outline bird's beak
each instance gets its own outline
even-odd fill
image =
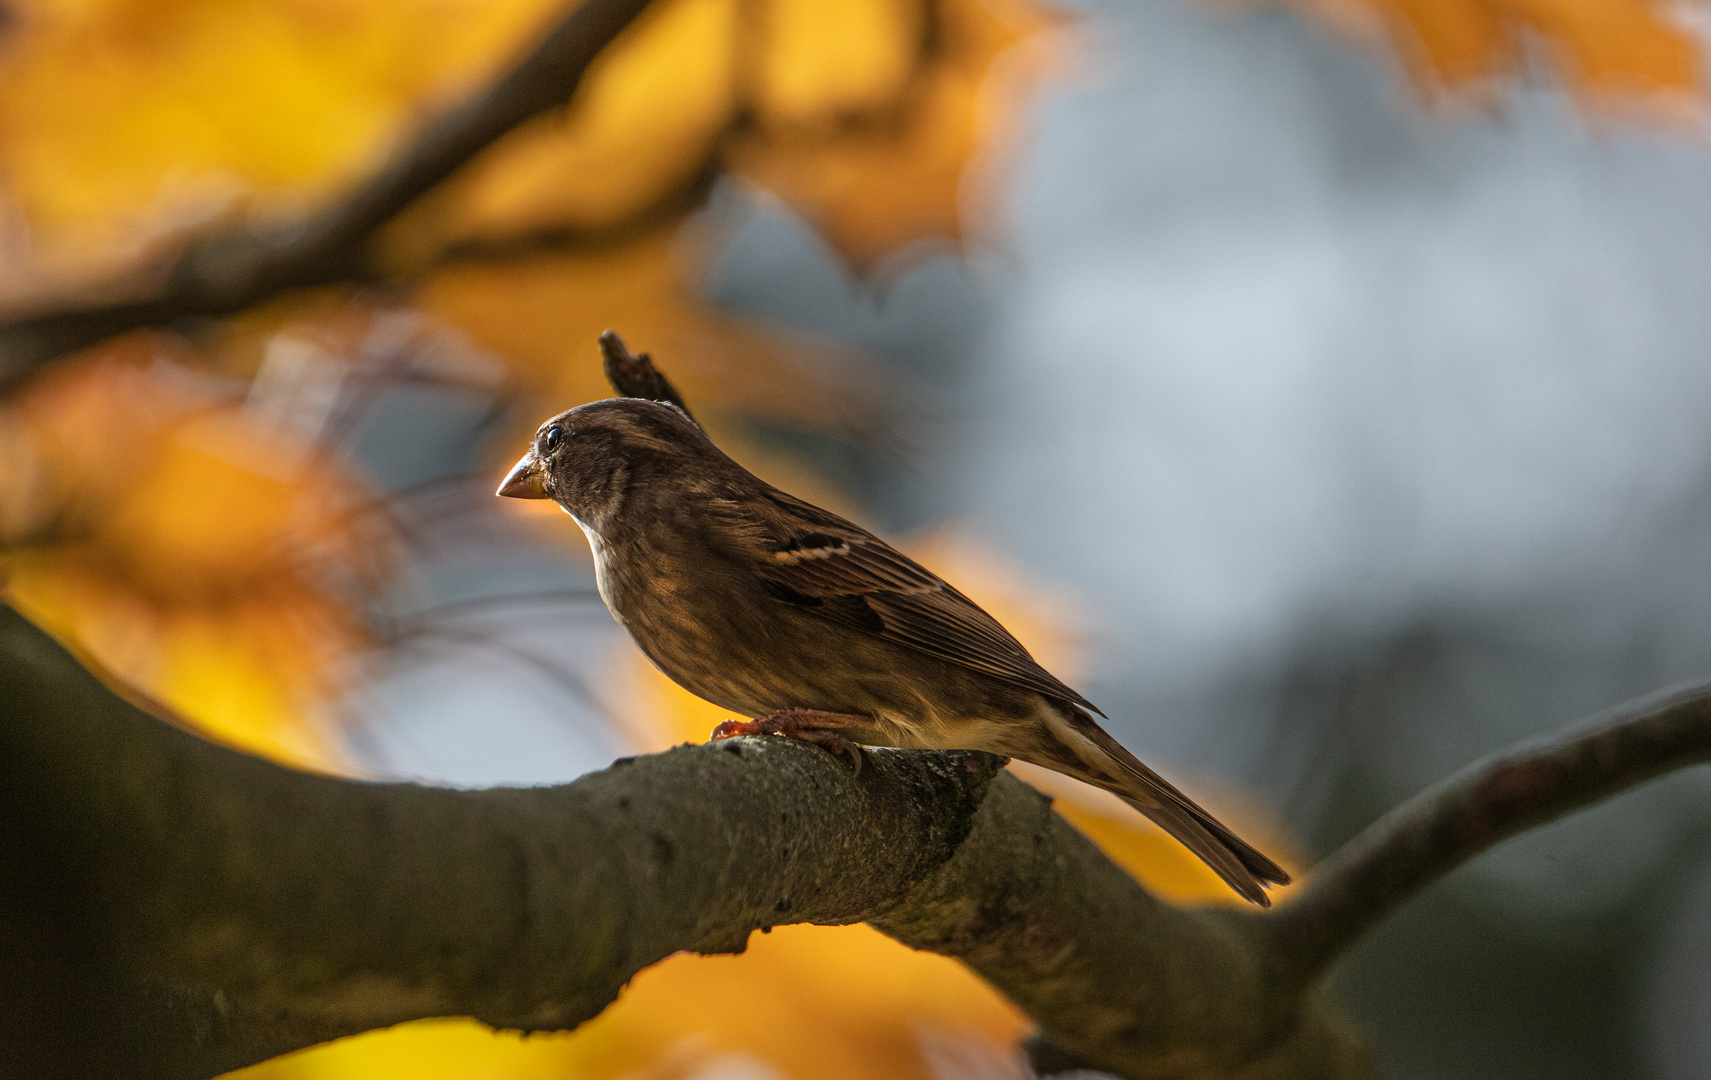
[[[532,450],[525,454],[507,475],[498,490],[497,495],[506,497],[528,499],[543,499],[549,497],[545,485],[545,471]]]

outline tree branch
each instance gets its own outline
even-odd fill
[[[594,225],[546,224],[508,235],[484,236],[455,240],[419,259],[400,279],[408,282],[418,280],[446,266],[513,263],[530,258],[571,253],[598,253],[620,248],[676,223],[706,202],[721,174],[723,139],[718,139],[699,166],[659,192],[655,198],[614,220]]]
[[[471,1014],[499,1027],[569,1029],[598,1013],[636,971],[678,950],[740,951],[750,931],[783,922],[871,922],[903,941],[965,960],[1030,1012],[1053,1041],[1126,1077],[1179,1077],[1189,1066],[1230,1077],[1366,1077],[1363,1054],[1309,995],[1277,993],[1239,918],[1182,911],[1154,900],[1052,811],[1048,801],[983,754],[875,751],[859,779],[831,755],[786,739],[742,739],[634,759],[560,788],[460,791],[303,775],[204,741],[157,720],[112,693],[22,617],[0,608],[0,895],[0,1035],[23,1076],[204,1077],[301,1046],[418,1017]]]
[[[1277,959],[1302,983],[1312,981],[1357,938],[1426,886],[1502,841],[1684,767],[1711,762],[1711,681],[1658,692],[1617,706],[1560,734],[1488,757],[1392,810],[1315,868],[1299,894],[1266,921]]]
[[[1051,810],[1048,801],[981,754],[875,751],[859,780],[829,754],[782,739],[737,740],[633,760],[560,788],[455,791],[304,775],[228,750],[166,725],[113,694],[11,609],[0,609],[0,853],[0,1040],[40,1077],[117,1071],[140,1077],[207,1076],[298,1047],[416,1017],[470,1014],[502,1027],[571,1028],[601,1011],[633,973],[676,950],[739,951],[749,931],[783,922],[870,922],[905,943],[960,959],[1025,1008],[1060,1061],[1091,1064],[1127,1077],[1365,1077],[1372,1073],[1358,1042],[1316,998],[1316,978],[1351,941],[1437,877],[1505,838],[1680,767],[1711,760],[1711,684],[1675,690],[1618,708],[1567,736],[1482,762],[1389,815],[1318,868],[1297,900],[1271,913],[1180,910],[1154,899]]]
[[[632,760],[560,788],[459,791],[304,775],[216,746],[165,724],[115,695],[17,613],[0,606],[0,883],[0,1044],[23,1055],[29,1076],[203,1077],[328,1039],[424,1016],[473,1015],[501,1027],[570,1029],[601,1011],[638,970],[678,950],[740,951],[750,932],[782,922],[871,923],[904,943],[963,960],[1037,1020],[1036,1062],[1099,1067],[1125,1077],[1366,1078],[1373,1068],[1359,1042],[1317,998],[1316,982],[1335,956],[1412,894],[1499,841],[1683,766],[1711,761],[1711,683],[1669,691],[1616,708],[1561,736],[1482,761],[1384,817],[1320,866],[1293,901],[1270,913],[1182,910],[1154,899],[988,754],[875,751],[859,780],[829,755],[786,739],[743,739]],[[609,332],[601,345],[615,389],[682,403],[663,374]]]
[[[408,148],[348,198],[311,219],[301,233],[287,242],[270,242],[242,226],[226,226],[192,239],[167,265],[145,276],[155,284],[145,292],[104,303],[67,306],[0,325],[0,386],[14,383],[54,357],[116,334],[186,316],[232,314],[283,290],[363,278],[370,273],[368,245],[379,228],[505,133],[536,114],[569,102],[596,56],[648,7],[650,0],[585,0],[550,30],[523,58],[478,96],[424,128]]]

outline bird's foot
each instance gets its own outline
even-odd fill
[[[756,720],[728,720],[718,725],[711,734],[710,741],[718,741],[742,735],[781,735],[815,744],[836,755],[847,754],[852,762],[855,776],[859,776],[864,762],[864,757],[860,747],[842,734],[840,729],[856,724],[870,723],[869,718],[802,708],[788,708]]]

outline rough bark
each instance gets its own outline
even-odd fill
[[[826,753],[786,740],[743,739],[634,759],[564,787],[473,791],[359,782],[291,771],[203,741],[126,702],[12,610],[0,607],[0,1063],[6,1076],[204,1077],[327,1039],[424,1016],[471,1015],[505,1028],[570,1029],[603,1009],[636,971],[678,950],[739,951],[752,930],[784,922],[871,923],[905,943],[963,960],[1040,1023],[1039,1061],[1102,1066],[1124,1077],[1353,1078],[1372,1074],[1366,1053],[1316,995],[1319,976],[1358,936],[1435,879],[1503,839],[1672,770],[1711,759],[1711,685],[1693,686],[1615,709],[1581,730],[1480,763],[1387,816],[1316,870],[1297,899],[1272,913],[1182,910],[1154,899],[987,754],[874,751],[859,778]],[[375,231],[515,124],[569,99],[596,55],[648,6],[648,0],[586,0],[480,96],[430,126],[387,168],[283,244],[236,229],[206,234],[109,302],[83,303],[0,327],[0,383],[20,378],[56,354],[138,326],[240,310],[280,290],[364,277]],[[607,352],[621,391],[679,400],[663,376],[614,340]],[[685,191],[704,190],[706,168]]]
[[[1267,916],[1226,909],[1185,910],[1154,898],[1052,809],[1047,798],[1007,773],[999,777],[975,814],[975,825],[954,855],[896,906],[869,920],[876,927],[911,946],[958,958],[997,987],[1039,1023],[1041,1039],[1056,1051],[1063,1067],[1095,1067],[1123,1077],[1240,1080],[1328,1080],[1376,1075],[1361,1042],[1325,1007],[1317,992],[1287,981],[1257,944],[1255,930]]]
[[[786,922],[870,922],[903,942],[962,960],[1025,1009],[1040,1025],[1037,1061],[1095,1065],[1125,1077],[1370,1077],[1367,1054],[1317,996],[1318,975],[1363,931],[1440,875],[1505,838],[1674,769],[1711,760],[1711,684],[1684,688],[1620,707],[1562,736],[1483,762],[1389,815],[1314,872],[1301,896],[1271,913],[1177,909],[1150,896],[988,754],[874,751],[860,777],[821,750],[782,739],[742,739],[633,759],[563,787],[472,791],[355,781],[295,772],[199,739],[126,702],[18,614],[0,607],[0,1002],[0,1036],[18,1076],[202,1077],[327,1039],[424,1016],[472,1015],[500,1027],[563,1030],[598,1014],[636,971],[678,950],[739,951],[752,930]]]
[[[742,739],[637,758],[563,787],[472,791],[353,781],[292,771],[199,739],[119,698],[19,615],[0,609],[0,802],[7,822],[0,880],[8,1047],[25,1076],[203,1077],[326,1039],[425,1016],[470,1015],[505,1028],[570,1029],[601,1011],[635,972],[677,950],[740,951],[752,930],[785,922],[872,922],[908,943],[964,959],[1031,1012],[1056,1042],[1129,1076],[1173,1076],[1205,1060],[1231,1076],[1360,1076],[1358,1050],[1332,1036],[1316,1005],[1275,1002],[1234,921],[1176,910],[1151,898],[988,754],[873,752],[860,777],[821,750],[781,739]]]
[[[563,787],[460,791],[300,774],[203,741],[122,700],[14,611],[0,607],[0,949],[0,1039],[31,1076],[204,1077],[327,1039],[426,1016],[471,1015],[503,1028],[569,1029],[599,1013],[638,970],[678,950],[739,951],[753,930],[785,922],[869,922],[907,944],[963,960],[1039,1022],[1033,1057],[1042,1068],[1091,1065],[1131,1078],[1358,1078],[1373,1075],[1367,1053],[1317,996],[1319,976],[1358,936],[1435,879],[1502,840],[1678,768],[1711,760],[1711,683],[1674,690],[1619,707],[1565,734],[1481,762],[1388,815],[1321,865],[1295,900],[1270,913],[1182,910],[1154,899],[987,754],[874,751],[859,778],[823,751],[784,739],[741,739],[635,759]],[[662,374],[612,335],[602,342],[615,388],[681,402]]]

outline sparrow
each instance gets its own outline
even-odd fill
[[[670,403],[622,396],[581,405],[547,420],[498,490],[499,496],[554,500],[584,530],[594,554],[599,593],[614,617],[657,668],[689,692],[751,720],[719,724],[714,739],[750,734],[784,734],[850,754],[860,772],[858,746],[981,750],[1062,772],[1115,794],[1181,842],[1246,900],[1269,907],[1266,887],[1288,883],[1291,876],[1136,758],[1091,717],[1101,710],[1043,668],[995,619],[946,582],[862,527],[767,484],[717,448],[685,411]]]

